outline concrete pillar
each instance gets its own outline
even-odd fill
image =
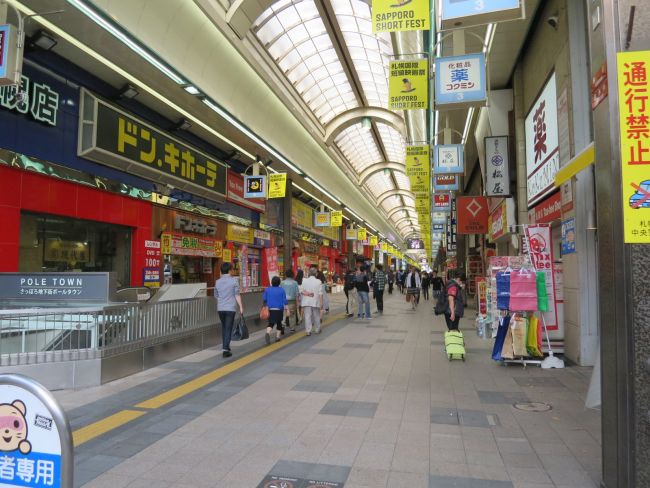
[[[293,268],[292,261],[292,213],[292,180],[287,177],[285,196],[283,200],[283,223],[284,245],[283,252],[284,268],[283,272],[289,269]]]
[[[513,76],[515,122],[516,166],[516,216],[517,224],[524,224],[528,223],[527,202],[527,180],[526,157],[525,122],[526,113],[525,112],[524,101],[523,76],[521,64],[518,64]]]

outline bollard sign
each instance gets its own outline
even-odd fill
[[[2,374],[0,378],[0,440],[0,487],[72,488],[73,466],[73,455],[72,436],[69,424],[63,411],[49,391],[32,379],[22,375]]]

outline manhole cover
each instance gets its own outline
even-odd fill
[[[513,405],[516,409],[529,412],[543,412],[550,411],[553,407],[549,404],[538,402],[525,402],[523,403],[516,403]]]

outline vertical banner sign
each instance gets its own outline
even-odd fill
[[[314,212],[314,221],[315,219],[314,226],[317,227],[329,227],[330,225],[331,218],[330,217],[330,213],[328,212]]]
[[[278,276],[278,251],[277,247],[270,247],[265,249],[267,269],[269,282],[274,278],[272,277]]]
[[[284,198],[286,191],[287,173],[273,173],[269,175],[268,197],[269,199],[276,198]]]
[[[458,225],[457,234],[488,234],[488,223],[489,213],[487,197],[477,196],[461,196],[457,197],[458,219]]]
[[[426,109],[428,106],[428,62],[425,58],[407,61],[391,61],[389,71],[389,110],[413,110]]]
[[[222,255],[223,257],[223,262],[232,262],[232,250],[230,249],[223,249]]]
[[[562,249],[562,253],[563,255],[575,253],[576,251],[576,239],[575,218],[572,218],[562,221],[561,227]]]
[[[409,0],[405,1],[393,0],[372,0],[372,29],[373,33],[386,32],[394,32],[418,30],[430,30],[430,25],[429,0]]]
[[[160,274],[161,262],[161,242],[156,240],[145,240],[145,266],[143,269],[143,284],[145,287],[158,288],[161,284]]]
[[[650,67],[650,50],[633,52],[617,53],[620,121],[620,131],[624,233],[624,243],[650,243],[650,103],[648,99],[650,87],[650,82],[648,78]]]
[[[483,105],[486,100],[486,75],[485,54],[480,53],[467,55],[435,58],[435,105],[444,108],[460,108],[467,106]]]
[[[376,236],[371,235],[369,238],[369,244],[372,246],[377,246],[378,242],[378,237]]]
[[[554,73],[547,83],[525,120],[526,155],[528,204],[529,208],[538,202],[555,189],[554,180],[560,166],[556,85],[556,78]]]
[[[266,180],[266,175],[260,175],[254,176],[244,175],[244,198],[265,198],[267,189]]]
[[[437,145],[434,149],[434,172],[436,175],[441,174],[464,174],[464,144],[455,144],[453,145]]]
[[[487,196],[508,196],[510,192],[508,145],[508,136],[497,136],[495,137],[485,137],[484,141],[486,168],[486,192]]]
[[[330,226],[335,227],[341,227],[343,222],[343,215],[342,211],[332,211],[330,215]]]
[[[357,240],[361,241],[365,241],[367,237],[367,233],[365,228],[358,228],[357,231]]]
[[[542,225],[544,226],[526,226],[525,231],[528,244],[531,261],[536,271],[540,271],[545,273],[547,293],[549,297],[553,300],[552,306],[549,306],[549,311],[544,313],[545,324],[548,330],[559,330],[557,311],[557,307],[554,278],[553,273],[553,253],[551,237],[551,230],[550,226]]]

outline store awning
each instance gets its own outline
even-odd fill
[[[559,170],[555,177],[555,181],[554,183],[556,187],[560,187],[565,182],[575,176],[575,175],[595,162],[595,155],[593,141],[587,148],[577,155],[566,165]]]

